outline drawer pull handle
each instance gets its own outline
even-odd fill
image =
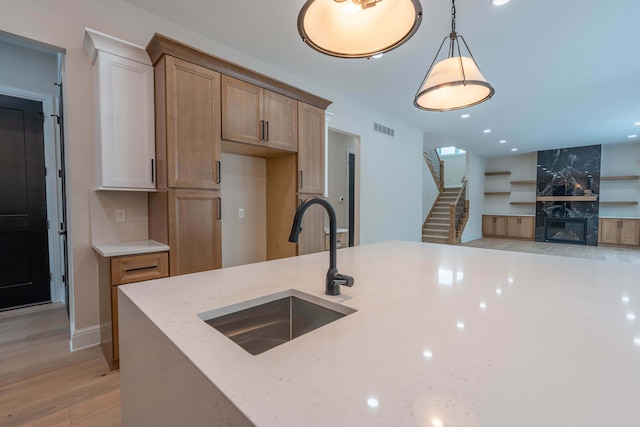
[[[126,273],[142,271],[149,270],[157,270],[159,266],[155,265],[151,265],[153,266],[149,266],[130,268],[125,268],[124,270]]]

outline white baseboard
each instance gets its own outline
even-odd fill
[[[94,325],[89,327],[84,328],[73,331],[71,340],[70,341],[70,349],[72,352],[82,350],[100,345],[100,325]]]

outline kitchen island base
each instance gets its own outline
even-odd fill
[[[120,325],[121,357],[120,367],[122,414],[123,426],[152,426],[156,427],[191,426],[254,426],[220,391],[215,385],[204,376],[191,362],[126,296],[119,292],[119,307],[122,321]]]

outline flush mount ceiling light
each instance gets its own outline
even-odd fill
[[[419,0],[308,0],[301,9],[298,18],[298,30],[304,42],[312,48],[326,55],[345,58],[366,58],[389,51],[401,45],[412,37],[421,23],[422,9]]]
[[[451,33],[444,38],[436,55],[415,97],[414,105],[418,108],[430,111],[444,111],[460,109],[475,105],[490,99],[494,93],[494,89],[484,78],[464,38],[455,31],[455,21],[456,15],[455,0],[452,0],[452,26]],[[449,39],[448,57],[436,63],[438,57],[447,38]],[[469,55],[463,57],[460,48],[460,39]]]

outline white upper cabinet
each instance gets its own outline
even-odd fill
[[[86,28],[83,49],[90,58],[94,67],[94,91],[96,115],[95,127],[96,151],[97,190],[153,191],[155,187],[155,144],[154,121],[154,71],[150,60],[144,48]]]

